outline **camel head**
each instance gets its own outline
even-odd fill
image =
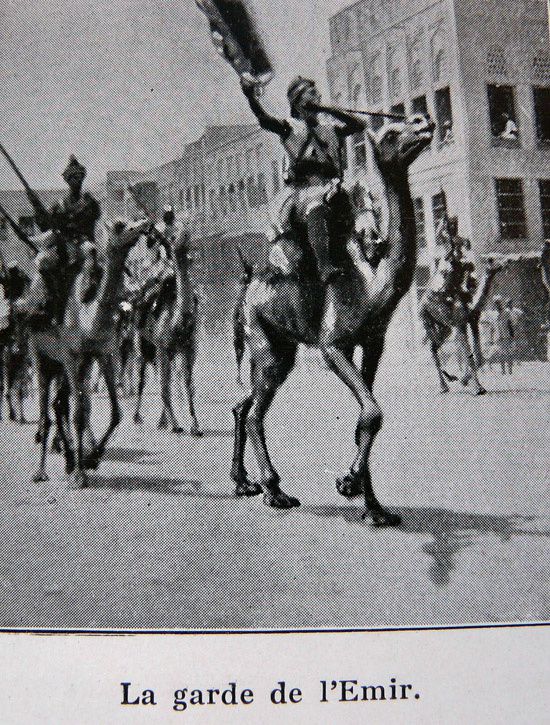
[[[405,174],[409,166],[432,141],[435,124],[430,118],[420,114],[415,114],[400,122],[394,122],[380,129],[377,133],[367,130],[372,145],[375,160],[380,171],[383,176],[399,176]]]
[[[105,225],[108,232],[108,239],[107,250],[112,253],[118,252],[123,253],[127,253],[132,246],[136,244],[141,235],[145,233],[150,225],[150,221],[146,219],[138,220],[140,221],[129,222],[119,219],[110,224]]]

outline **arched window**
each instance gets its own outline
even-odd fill
[[[533,75],[535,81],[547,83],[550,82],[550,53],[546,51],[541,51],[533,58]]]
[[[253,176],[249,176],[247,184],[247,188],[248,204],[250,208],[255,208],[257,205],[257,195],[256,188]]]

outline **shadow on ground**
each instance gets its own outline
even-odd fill
[[[234,499],[234,495],[230,493],[201,490],[202,483],[196,480],[161,477],[154,475],[149,476],[128,474],[123,476],[94,474],[88,479],[88,488],[134,491],[139,490],[185,497],[192,497],[212,499]]]
[[[527,530],[521,527],[534,520],[535,516],[523,516],[519,515],[499,516],[454,511],[436,508],[405,508],[391,508],[392,511],[401,515],[403,520],[398,531],[421,536],[430,535],[432,540],[422,545],[422,551],[432,557],[432,564],[427,574],[435,586],[444,587],[450,583],[451,575],[456,567],[456,556],[461,550],[473,545],[479,537],[492,534],[500,538],[503,543],[516,536],[550,537],[550,531],[534,530]],[[322,506],[304,507],[304,511],[310,512],[317,516],[324,517],[342,518],[350,523],[362,524],[361,509],[349,506]]]

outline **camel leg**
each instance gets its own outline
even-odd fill
[[[172,391],[172,360],[167,351],[161,350],[159,355],[160,369],[161,397],[168,419],[172,427],[172,431],[178,434],[183,433],[183,429],[179,423],[176,417],[173,409],[171,397]]]
[[[183,372],[187,395],[189,411],[192,420],[191,435],[199,437],[203,435],[203,433],[196,414],[195,407],[195,390],[193,378],[193,372],[196,355],[196,348],[193,339],[183,352],[182,360],[183,366]]]
[[[75,468],[73,472],[70,487],[77,489],[87,486],[87,478],[85,468],[84,441],[84,433],[89,425],[90,417],[90,395],[88,369],[90,364],[81,365],[76,361],[66,370],[70,388],[71,396],[74,401],[74,408],[72,422],[75,432],[76,445],[75,450]]]
[[[142,399],[146,380],[147,361],[143,355],[140,362],[140,367],[138,385],[138,389],[136,407],[134,415],[134,423],[139,424],[143,423],[143,421],[140,410],[141,410]]]
[[[466,368],[465,374],[462,381],[465,386],[471,379],[474,384],[474,395],[482,395],[486,393],[486,390],[484,389],[479,381],[477,373],[477,368],[474,355],[468,339],[467,330],[466,326],[459,326],[456,331],[457,345],[462,352],[462,356],[465,362]]]
[[[252,496],[262,493],[263,489],[259,484],[250,480],[244,464],[244,456],[247,436],[246,427],[246,420],[253,401],[253,396],[251,393],[232,409],[235,421],[234,449],[231,476],[236,485],[234,493],[238,496]]]
[[[0,347],[0,422],[3,418],[3,405],[5,386],[5,352],[4,347]]]
[[[45,364],[41,361],[37,361],[37,371],[39,390],[39,429],[36,437],[41,446],[40,453],[40,458],[38,471],[33,477],[33,482],[43,482],[49,480],[46,471],[46,464],[48,448],[48,442],[49,432],[51,425],[51,420],[49,416],[49,401],[52,376],[45,369]]]
[[[252,399],[245,425],[260,469],[260,485],[264,493],[264,503],[275,508],[289,508],[300,505],[299,499],[289,496],[280,489],[280,479],[270,459],[264,433],[264,420],[277,391],[284,382],[295,364],[296,346],[283,341],[278,341],[274,344],[263,332],[256,330],[254,343],[255,347],[253,368],[252,377]]]
[[[479,369],[483,367],[484,363],[483,355],[481,345],[481,339],[479,323],[479,317],[470,319],[469,324],[472,336],[473,346],[473,350],[476,367]]]
[[[372,445],[382,423],[382,412],[363,376],[347,358],[344,352],[333,345],[322,347],[323,356],[327,364],[354,394],[360,406],[360,414],[357,425],[356,438],[358,445],[357,455],[343,481],[353,483],[355,491],[359,485],[364,492],[366,509],[363,517],[369,519],[376,526],[391,525],[398,525],[401,521],[400,517],[385,510],[378,501],[373,490],[369,466],[369,458]],[[370,369],[373,380],[377,364],[363,362],[367,375]],[[369,351],[365,349],[365,355],[369,356]]]
[[[69,420],[70,410],[69,406],[70,400],[70,393],[68,384],[64,376],[58,385],[58,389],[53,404],[56,421],[56,431],[55,435],[57,439],[58,453],[64,452],[66,474],[70,474],[74,471],[75,465],[75,457],[74,442],[71,435]]]
[[[111,411],[110,423],[102,438],[96,446],[93,452],[87,457],[86,466],[95,470],[98,466],[103,455],[106,447],[114,431],[119,424],[122,418],[120,406],[117,394],[116,375],[112,357],[110,356],[100,362],[101,368],[106,385],[110,403]]]
[[[242,374],[242,365],[245,349],[245,336],[243,326],[239,317],[236,314],[234,321],[234,333],[233,340],[234,352],[236,360],[238,373],[237,376],[237,383],[242,386],[243,385]]]

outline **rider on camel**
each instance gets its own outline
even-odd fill
[[[347,112],[334,109],[324,109],[319,106],[321,98],[314,81],[299,76],[291,82],[287,93],[292,118],[282,120],[269,115],[258,101],[255,85],[247,82],[243,77],[241,84],[250,106],[261,127],[278,135],[287,154],[289,163],[286,182],[291,188],[288,200],[282,206],[280,223],[284,231],[289,227],[292,216],[296,214],[299,220],[307,226],[307,240],[314,251],[321,280],[326,284],[339,270],[333,266],[330,259],[328,222],[330,213],[328,202],[332,193],[339,187],[343,176],[342,159],[342,147],[346,137],[364,130],[364,124]],[[320,112],[332,115],[341,124],[321,122],[319,116]]]
[[[32,191],[28,195],[34,209],[36,222],[42,232],[53,231],[53,237],[38,255],[35,261],[37,269],[26,299],[20,301],[19,309],[31,318],[37,316],[49,318],[59,322],[62,314],[62,302],[68,291],[66,287],[70,271],[74,271],[82,262],[81,248],[84,241],[95,245],[95,225],[101,214],[99,203],[89,192],[82,192],[82,185],[87,172],[72,154],[62,175],[69,188],[68,193],[47,212],[38,196]]]
[[[164,206],[162,221],[154,225],[147,239],[147,243],[152,259],[150,264],[145,269],[141,284],[141,298],[139,302],[139,313],[138,326],[142,329],[148,316],[151,311],[157,317],[164,303],[170,301],[175,295],[175,271],[171,256],[173,244],[181,230],[176,223],[174,211],[171,205]]]

